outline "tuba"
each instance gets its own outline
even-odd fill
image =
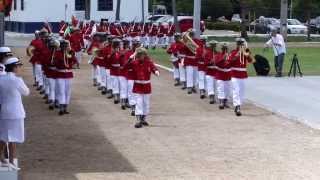
[[[182,43],[194,54],[196,54],[196,51],[199,46],[194,42],[190,35],[190,33],[193,31],[189,30],[185,32],[182,35]]]

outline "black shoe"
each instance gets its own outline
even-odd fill
[[[200,90],[200,99],[205,99],[205,90]]]
[[[147,121],[143,120],[142,119],[141,124],[144,126],[149,126],[149,123]]]
[[[54,104],[50,104],[49,106],[49,110],[54,110]]]
[[[175,82],[174,86],[180,86],[181,85],[179,79],[176,79]]]
[[[59,108],[60,106],[58,101],[56,100],[54,103],[55,108]]]
[[[229,107],[227,99],[224,99],[223,102],[225,108],[230,108],[230,105]]]
[[[99,85],[97,89],[99,91],[100,91],[104,88],[103,87]]]
[[[45,104],[50,104],[50,100],[49,102],[48,98],[45,102]]]
[[[182,82],[182,88],[180,89],[184,90],[187,89],[186,84],[186,82]]]
[[[68,108],[67,107],[69,106],[65,105],[64,106],[64,114],[69,114],[71,113],[67,110]]]
[[[120,100],[121,104],[121,109],[124,110],[126,109],[126,104],[125,99],[122,99]]]
[[[131,106],[131,116],[135,116],[135,106],[133,106],[135,105]]]
[[[220,98],[219,103],[219,109],[222,110],[225,108],[224,104],[224,100],[221,100]]]
[[[241,109],[240,111],[240,106],[236,106],[235,108],[235,112],[236,116],[242,116]]]
[[[38,86],[36,90],[38,91],[42,90],[43,86]]]
[[[191,94],[192,94],[193,90],[192,92],[192,88],[188,88],[188,92],[186,93]]]
[[[101,93],[102,95],[106,95],[107,93],[107,91],[105,87],[103,87]]]
[[[41,96],[43,94],[45,94],[45,90],[41,90],[40,92]]]
[[[113,96],[115,95],[111,94],[106,98],[111,99],[115,97]]]
[[[144,125],[140,122],[139,122],[135,124],[135,128],[142,128],[143,126]]]
[[[97,80],[95,79],[93,79],[93,85],[95,88],[98,84],[97,85]]]
[[[114,104],[119,104],[120,100],[119,94],[114,95],[115,99],[114,100]]]
[[[43,99],[48,99],[48,95],[46,93],[43,97]]]
[[[192,92],[196,94],[197,92],[196,88],[194,86],[192,89]]]
[[[215,104],[215,96],[214,95],[210,95],[210,102],[208,103],[212,104]]]

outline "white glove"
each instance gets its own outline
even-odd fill
[[[160,72],[159,71],[155,71],[155,75],[158,76],[160,76]]]

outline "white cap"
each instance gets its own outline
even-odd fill
[[[13,64],[22,65],[22,63],[19,59],[15,57],[10,57],[12,58],[8,58],[5,62],[4,65],[8,65]]]
[[[10,53],[11,51],[12,50],[8,47],[0,47],[0,53]]]

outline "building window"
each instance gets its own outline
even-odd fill
[[[14,0],[13,4],[14,2],[14,10],[17,10],[17,0]]]
[[[21,11],[25,10],[24,9],[24,0],[21,0]]]
[[[98,0],[98,11],[113,11],[113,0]]]
[[[85,0],[75,0],[75,10],[78,11],[85,11]]]

